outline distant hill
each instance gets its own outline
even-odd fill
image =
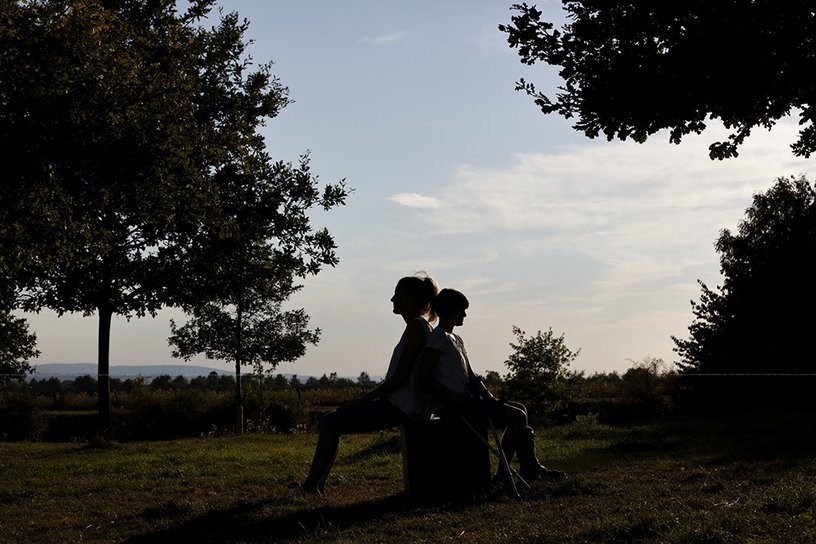
[[[167,364],[163,365],[111,365],[110,370],[111,377],[123,379],[139,377],[152,378],[162,375],[169,375],[173,377],[181,375],[188,379],[200,376],[206,376],[213,372],[220,374],[234,374],[230,371],[201,366],[178,364]],[[53,363],[49,364],[39,364],[31,365],[36,369],[31,377],[38,379],[55,377],[63,379],[71,379],[84,375],[96,376],[98,368],[96,364],[90,363]]]

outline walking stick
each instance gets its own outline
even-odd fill
[[[491,418],[487,416],[487,420],[497,446],[499,454],[499,460],[503,470],[506,474],[514,498],[519,499],[520,497],[513,475],[510,470],[511,468],[501,444],[499,437]]]

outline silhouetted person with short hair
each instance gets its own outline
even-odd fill
[[[542,465],[536,456],[534,430],[529,426],[526,408],[519,402],[498,400],[491,394],[482,381],[472,370],[462,338],[453,331],[456,326],[462,327],[470,301],[460,291],[446,288],[439,292],[432,304],[432,308],[440,320],[430,337],[422,358],[420,369],[420,380],[436,403],[435,409],[442,411],[452,410],[465,417],[488,417],[501,427],[506,427],[501,440],[501,446],[509,463],[514,455],[518,455],[521,476],[526,480],[541,479],[565,479],[566,475],[561,471],[549,469]],[[507,477],[501,464],[495,479],[504,481]]]

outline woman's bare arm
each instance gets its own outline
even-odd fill
[[[373,389],[349,404],[355,405],[366,402],[385,396],[406,383],[414,363],[425,346],[426,332],[423,324],[417,320],[412,320],[407,325],[403,337],[403,343],[400,358],[394,373],[382,381]]]

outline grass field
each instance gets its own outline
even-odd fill
[[[105,445],[26,443],[0,443],[0,543],[100,542],[231,542],[554,542],[577,543],[650,542],[671,543],[816,542],[816,417],[803,415],[757,415],[703,419],[684,418],[627,426],[605,426],[589,420],[538,432],[538,448],[547,464],[567,471],[571,477],[563,483],[536,483],[521,502],[507,498],[500,490],[456,502],[421,503],[402,493],[400,446],[396,431],[345,438],[331,480],[328,498],[292,499],[288,486],[304,476],[316,441],[313,434],[267,435]]]

